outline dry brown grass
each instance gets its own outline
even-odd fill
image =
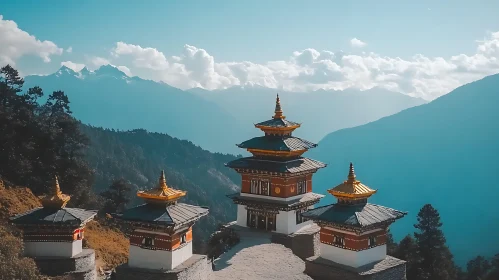
[[[96,262],[97,268],[108,269],[114,268],[118,265],[127,261],[129,243],[125,235],[118,230],[100,224],[96,221],[92,221],[86,225],[85,240],[85,244],[96,251]],[[4,224],[8,222],[8,218],[16,214],[22,213],[31,209],[41,206],[38,198],[32,193],[30,189],[23,187],[9,187],[0,180],[0,223]]]

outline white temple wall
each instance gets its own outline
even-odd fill
[[[130,267],[150,269],[161,270],[170,270],[176,267],[181,264],[192,256],[192,242],[190,242],[182,248],[172,251],[156,250],[144,249],[134,245],[130,245],[130,250],[128,264]]]
[[[245,227],[247,227],[247,210],[244,208],[247,206],[243,205],[237,205],[237,225]]]
[[[296,210],[285,212],[287,211],[279,211],[276,218],[276,232],[284,234],[290,234],[295,232],[305,227],[309,226],[313,223],[312,221],[308,221],[301,223],[297,225],[296,222]]]
[[[189,242],[188,244],[183,247],[172,252],[172,262],[171,269],[175,268],[176,267],[181,264],[192,256],[192,242]]]
[[[386,258],[386,245],[379,246],[365,250],[359,251],[354,251],[345,249],[322,243],[320,245],[320,251],[321,257],[332,261],[337,263],[356,268],[373,262],[382,260]]]
[[[171,269],[172,259],[172,251],[154,250],[144,249],[134,245],[130,245],[128,264],[130,267],[152,269],[162,269],[166,270]]]
[[[79,240],[71,242],[38,242],[24,241],[24,255],[31,257],[65,257],[70,258],[82,252],[82,240]]]

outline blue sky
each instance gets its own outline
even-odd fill
[[[349,54],[372,52],[380,56],[409,60],[418,53],[430,58],[441,57],[445,59],[458,54],[475,55],[477,47],[477,40],[487,40],[489,33],[499,31],[499,1],[299,1],[289,0],[259,1],[151,1],[21,1],[4,1],[0,10],[3,20],[12,20],[23,30],[41,40],[51,41],[62,49],[72,48],[72,52],[51,56],[51,62],[47,63],[29,55],[16,58],[16,66],[25,74],[35,73],[45,74],[56,70],[62,61],[88,64],[89,57],[103,57],[109,60],[109,54],[118,42],[156,49],[168,58],[182,54],[187,44],[204,50],[218,62],[248,61],[263,65],[271,61],[287,61],[294,52],[310,48],[318,51],[327,50],[333,52],[341,50]],[[175,86],[186,87],[197,84],[212,89],[222,86],[204,86],[200,80]],[[367,44],[361,48],[351,46],[351,38],[357,38]],[[124,65],[140,76],[149,76],[144,69],[133,69],[134,65]],[[163,74],[149,74],[150,78],[170,82],[175,79],[160,78]],[[220,85],[234,85],[234,82],[219,82]],[[417,89],[407,93],[417,95]]]

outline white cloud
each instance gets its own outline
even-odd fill
[[[128,76],[130,77],[132,76],[131,72],[129,68],[125,66],[114,66],[117,68]]]
[[[181,55],[167,57],[158,49],[119,42],[113,50],[112,55],[131,68],[134,73],[144,78],[163,81],[177,87],[184,89],[199,87],[211,90],[243,85],[253,85],[295,91],[307,91],[321,89],[333,89],[340,90],[348,88],[368,89],[374,87],[380,87],[418,97],[431,100],[448,92],[461,85],[499,72],[499,32],[488,34],[487,38],[478,42],[477,50],[473,55],[460,54],[449,57],[428,57],[421,54],[417,54],[407,59],[385,56],[374,53],[349,54],[344,52],[320,51],[311,48],[294,52],[287,60],[271,61],[259,64],[247,61],[233,62],[218,62],[205,50],[186,44]]]
[[[365,46],[368,44],[364,42],[359,39],[355,38],[352,38],[350,41],[350,43],[352,47],[356,47],[360,48]]]
[[[111,62],[107,59],[100,57],[94,56],[89,59],[89,63],[90,63],[92,69],[95,69],[101,67],[101,66],[111,64]]]
[[[67,48],[66,51],[68,53],[72,53],[72,47],[71,46]]]
[[[58,47],[56,44],[50,41],[41,41],[37,39],[32,35],[20,29],[14,21],[8,20],[4,20],[2,15],[0,15],[0,65],[9,64],[15,65],[16,60],[21,57],[27,55],[36,55],[43,59],[44,62],[50,62],[50,57],[53,55],[62,55],[63,49]]]
[[[76,72],[78,72],[86,66],[83,64],[75,63],[71,61],[63,61],[65,62],[61,62],[61,66],[65,66],[71,69]]]

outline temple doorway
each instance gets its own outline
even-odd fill
[[[276,215],[271,213],[257,213],[253,211],[248,211],[247,214],[247,226],[251,228],[256,228],[262,230],[271,231],[275,231],[276,229]]]

